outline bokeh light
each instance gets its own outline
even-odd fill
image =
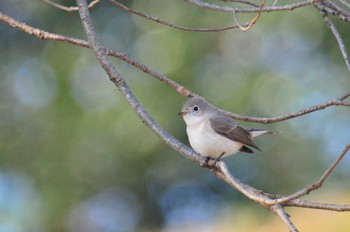
[[[91,50],[59,42],[40,40],[0,22],[0,231],[20,232],[25,231],[92,231],[139,232],[160,231],[164,232],[193,231],[203,232],[216,231],[283,231],[286,227],[273,215],[256,205],[203,169],[182,157],[159,140],[138,118],[106,75]],[[165,75],[208,99],[213,104],[236,113],[259,117],[271,117],[297,111],[338,97],[349,91],[350,76],[335,40],[316,9],[308,7],[289,12],[263,13],[252,29],[246,32],[235,30],[216,33],[203,33],[179,31],[123,11],[103,0],[91,12],[98,36],[106,47],[125,53],[139,62]],[[350,140],[350,119],[348,107],[334,107],[288,121],[266,125],[240,122],[243,126],[281,131],[279,135],[259,137],[256,142],[262,151],[252,155],[239,154],[226,159],[229,169],[243,181],[264,191],[280,194],[292,193],[317,180]],[[121,60],[111,58],[137,98],[159,124],[181,141],[188,145],[183,119],[177,115],[185,98],[172,89]],[[1,0],[0,6],[1,11],[30,25],[55,33],[86,39],[77,12],[65,12],[41,1]],[[182,26],[203,27],[217,27],[233,24],[232,15],[198,8],[185,2],[166,0],[123,1],[128,7]],[[328,202],[348,203],[350,189],[348,182],[350,157],[345,157],[322,189],[310,195],[310,199]],[[302,231],[324,231],[332,226],[337,231],[348,230],[348,221],[345,216],[293,209],[290,213]],[[340,30],[349,51],[347,39],[350,35],[348,30]],[[238,15],[241,23],[253,15]],[[69,7],[73,1],[60,1]]]

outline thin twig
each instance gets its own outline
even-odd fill
[[[118,7],[128,12],[142,17],[148,20],[173,28],[186,31],[199,32],[217,32],[240,28],[237,26],[230,26],[214,28],[195,28],[179,26],[173,24],[161,19],[146,14],[129,8],[126,6],[114,0],[109,0],[109,2]]]
[[[349,57],[347,53],[346,48],[342,39],[337,29],[333,23],[332,22],[327,15],[327,13],[323,13],[324,21],[328,27],[329,27],[333,34],[336,39],[337,42],[342,55],[348,70],[350,73],[350,62]]]
[[[344,205],[325,203],[316,202],[312,201],[298,198],[297,199],[293,199],[286,202],[279,203],[284,207],[296,207],[305,208],[316,209],[333,211],[340,212],[345,212],[350,211],[350,205]],[[277,199],[282,198],[285,196],[274,194],[272,194],[264,192],[259,193],[271,199]]]
[[[70,7],[64,6],[62,5],[57,3],[50,0],[40,0],[42,1],[53,6],[62,10],[64,10],[70,12],[74,11],[78,11],[78,7],[74,6],[75,7],[71,6]],[[98,3],[101,1],[99,0],[93,0],[88,6],[88,8],[92,8],[93,7]]]
[[[296,112],[285,114],[285,115],[268,118],[251,117],[251,116],[242,115],[222,110],[225,113],[229,116],[237,120],[266,124],[279,122],[298,117],[333,106],[348,106],[349,103],[342,102],[350,96],[350,91],[348,93],[336,99],[301,110]],[[13,18],[1,12],[0,13],[0,19],[7,23],[11,26],[36,37],[40,39],[57,41],[64,42],[76,45],[87,48],[91,48],[88,42],[83,40],[71,37],[48,32],[28,25]],[[168,78],[160,73],[133,59],[127,55],[118,51],[113,50],[105,48],[107,54],[115,57],[120,59],[146,73],[162,82],[168,86],[174,89],[181,94],[188,97],[196,95],[183,86]]]
[[[83,40],[71,37],[48,32],[28,25],[17,20],[1,12],[0,13],[0,19],[7,23],[11,26],[36,37],[40,39],[57,41],[64,42],[83,47],[87,48],[91,48],[88,42]],[[195,95],[183,86],[170,79],[156,71],[149,68],[143,64],[140,63],[123,53],[113,50],[109,49],[105,49],[108,55],[113,56],[122,60],[129,64],[154,77],[168,86],[174,89],[178,92],[185,96],[191,96]]]
[[[84,0],[77,0],[82,21],[87,35],[89,39],[89,44],[85,41],[53,34],[30,27],[26,24],[17,22],[5,17],[4,14],[0,13],[0,19],[15,27],[34,35],[39,38],[57,40],[73,43],[85,47],[93,48],[97,58],[108,75],[110,79],[116,86],[140,119],[148,127],[164,142],[185,157],[196,162],[199,165],[205,163],[205,158],[199,155],[176,139],[157,124],[149,114],[143,108],[130,90],[124,79],[115,67],[111,63],[108,58],[109,52],[116,52],[103,47],[98,40],[93,28],[86,1]],[[281,205],[293,204],[298,205],[295,198],[286,199],[289,197],[280,196],[279,198],[271,197],[259,190],[253,188],[241,182],[230,174],[224,162],[220,161],[217,165],[218,169],[211,169],[213,173],[235,188],[241,189],[244,194],[261,205],[267,207],[271,210],[275,211],[291,230],[292,226],[288,223],[287,215]],[[334,169],[350,148],[348,144],[339,157],[321,177],[315,186],[320,186]],[[331,105],[345,105],[344,100],[350,96],[350,92],[337,99],[333,100],[335,102],[323,107],[325,108]],[[299,206],[302,207],[307,203],[301,202]],[[321,206],[326,209],[324,204]],[[346,205],[343,209],[347,210]],[[307,190],[313,189],[308,187]]]
[[[237,19],[236,15],[236,11],[234,11],[232,12],[233,16],[235,22],[241,30],[245,32],[246,31],[252,28],[252,26],[256,23],[262,12],[262,10],[266,2],[266,0],[263,0],[263,2],[260,7],[260,10],[256,16],[249,22],[247,26],[244,26],[240,25],[240,24]]]
[[[350,144],[347,144],[337,158],[323,174],[318,181],[297,192],[287,196],[275,195],[269,194],[253,188],[248,185],[241,183],[239,180],[232,176],[224,162],[218,162],[217,166],[218,168],[211,171],[220,178],[252,200],[266,207],[273,205],[279,204],[283,204],[287,203],[307,194],[316,189],[320,188],[326,179],[334,170],[341,160],[346,155],[350,148]]]
[[[174,146],[173,142],[180,143],[177,141],[172,141],[170,144],[168,139],[177,140],[169,134],[156,124],[156,123],[147,113],[143,108],[135,97],[130,90],[124,79],[118,71],[112,64],[109,60],[107,54],[102,46],[99,41],[95,33],[89,13],[87,5],[85,0],[77,0],[77,4],[79,8],[79,12],[82,23],[89,40],[89,42],[95,53],[96,57],[105,71],[108,75],[110,79],[115,85],[119,90],[134,111],[145,124],[165,142],[166,142],[176,150],[179,149]],[[198,162],[203,162],[203,158],[197,154],[193,154],[192,159]],[[187,154],[183,154],[189,158],[191,157]],[[161,129],[162,133],[159,133]]]
[[[350,148],[350,144],[348,144],[343,150],[342,152],[332,164],[324,173],[318,181],[309,187],[310,192],[311,191],[320,188],[323,184],[324,182],[328,177],[334,170],[339,163],[349,150]]]
[[[223,112],[232,118],[239,120],[251,122],[260,123],[266,124],[279,122],[298,117],[317,111],[333,106],[349,106],[349,103],[343,101],[350,96],[350,92],[349,92],[338,98],[328,101],[324,103],[315,105],[305,109],[295,112],[275,117],[267,118],[261,118],[242,115],[222,110]]]
[[[229,2],[240,3],[248,5],[255,7],[259,7],[259,5],[249,1],[239,0],[220,0],[224,2]]]
[[[312,209],[323,210],[339,212],[346,212],[350,211],[350,205],[344,205],[332,204],[315,202],[307,200],[301,199],[296,199],[286,202],[281,204],[286,207],[296,207]]]
[[[220,6],[212,3],[204,2],[201,0],[185,0],[189,3],[193,4],[202,8],[204,8],[212,10],[220,11],[232,13],[232,12],[241,13],[257,13],[260,11],[264,12],[281,11],[287,11],[292,10],[306,6],[310,5],[314,5],[315,3],[321,1],[319,0],[309,0],[302,2],[295,3],[283,5],[284,6],[265,6],[261,11],[260,7],[259,7],[244,8],[240,7]]]
[[[300,198],[300,197],[308,194],[312,191],[320,188],[329,175],[330,175],[339,163],[349,150],[350,148],[350,144],[347,144],[343,150],[337,158],[331,165],[324,173],[317,182],[316,182],[297,192],[285,197],[281,197],[277,199],[274,200],[274,204],[280,204],[284,202],[287,202],[294,199]]]
[[[331,174],[350,148],[350,144],[348,144],[341,153],[338,157],[319,179],[318,181],[302,190],[288,196],[274,195],[263,192],[241,182],[230,173],[225,163],[221,161],[217,163],[216,169],[211,169],[212,172],[219,178],[223,180],[231,186],[239,191],[250,199],[263,206],[268,208],[278,215],[281,219],[288,227],[290,231],[298,231],[294,225],[291,221],[289,217],[284,210],[282,206],[287,206],[302,207],[307,208],[328,210],[341,212],[350,211],[350,205],[324,204],[305,200],[297,199],[309,193],[313,190],[320,188],[327,177]]]

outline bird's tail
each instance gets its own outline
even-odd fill
[[[266,130],[260,129],[249,129],[249,131],[251,134],[252,138],[256,137],[263,134],[269,134],[273,135],[275,134],[279,134],[280,132]]]

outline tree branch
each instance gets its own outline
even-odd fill
[[[287,226],[290,232],[298,232],[297,228],[295,226],[290,219],[290,216],[287,214],[282,206],[278,204],[271,206],[272,211],[281,218],[281,219]]]
[[[309,194],[310,192],[320,188],[326,179],[333,171],[345,155],[349,150],[350,148],[350,144],[347,144],[343,150],[337,158],[331,165],[324,173],[320,178],[319,180],[312,184],[297,192],[285,197],[278,197],[280,198],[274,200],[274,204],[279,204],[290,201],[294,199],[299,198],[302,196]]]
[[[98,60],[108,75],[111,80],[143,123],[164,142],[183,156],[203,166],[205,162],[205,158],[201,156],[175,138],[158,125],[154,120],[144,109],[130,90],[125,80],[121,74],[112,64],[109,60],[108,55],[117,57],[147,73],[155,77],[184,95],[188,96],[192,94],[187,89],[162,75],[135,61],[129,57],[122,53],[103,47],[99,41],[93,28],[86,1],[84,0],[77,0],[77,4],[79,8],[79,12],[84,28],[89,40],[89,42],[65,36],[49,33],[29,26],[13,19],[0,12],[0,19],[12,26],[41,39],[46,39],[66,42],[93,49]],[[209,169],[219,178],[242,193],[250,199],[277,214],[286,225],[290,231],[297,231],[283,207],[289,206],[319,209],[332,210],[341,212],[350,210],[350,205],[323,204],[299,199],[301,197],[321,187],[324,182],[327,178],[334,170],[343,157],[347,154],[350,148],[349,143],[338,157],[324,173],[317,182],[295,193],[288,196],[282,196],[270,194],[254,188],[242,182],[231,174],[223,161],[217,162],[215,167]],[[350,92],[338,98],[304,110],[273,118],[256,118],[238,115],[239,117],[245,117],[244,119],[239,118],[237,119],[264,123],[269,123],[281,121],[297,117],[332,106],[349,106],[350,104],[344,101],[350,96]],[[236,118],[237,114],[226,112],[229,116]]]
[[[281,204],[286,207],[296,207],[312,209],[323,210],[339,212],[346,212],[350,211],[350,205],[342,205],[334,204],[320,203],[306,200],[302,199],[295,199]]]
[[[173,28],[186,31],[199,32],[217,32],[240,28],[238,27],[240,26],[230,26],[214,28],[195,28],[179,26],[173,24],[161,19],[142,13],[142,12],[131,9],[120,3],[114,0],[109,0],[109,2],[118,7],[128,12],[142,17],[148,20]]]
[[[167,132],[157,124],[154,120],[144,109],[132,93],[129,88],[121,74],[119,72],[112,64],[109,60],[107,55],[106,50],[100,43],[94,31],[88,9],[87,5],[86,0],[77,0],[77,4],[79,8],[79,12],[84,29],[88,37],[90,46],[91,46],[95,53],[96,57],[105,71],[108,75],[110,80],[111,80],[121,93],[130,106],[143,123],[157,135],[161,140],[187,158],[200,164],[205,163],[205,158],[201,157],[191,149],[179,141]]]
[[[88,42],[83,40],[71,37],[48,32],[28,25],[22,22],[20,22],[13,18],[1,12],[0,13],[0,19],[7,23],[11,26],[36,37],[40,39],[46,40],[50,40],[64,42],[71,44],[76,45],[87,48],[91,48]],[[185,96],[191,96],[195,95],[183,86],[177,83],[156,71],[151,69],[143,64],[138,62],[127,55],[118,51],[113,50],[104,48],[107,54],[115,57],[124,61],[129,64],[150,75],[154,77],[168,86],[174,89],[178,92]]]
[[[236,16],[236,12],[234,11],[232,12],[233,16],[233,18],[235,22],[241,30],[245,32],[246,31],[252,28],[252,26],[256,23],[260,16],[262,12],[262,10],[266,2],[266,0],[263,0],[263,1],[260,7],[260,10],[256,16],[249,22],[247,26],[242,26],[238,21]]]
[[[284,115],[268,118],[261,118],[242,115],[230,112],[223,110],[222,111],[232,118],[239,120],[251,122],[260,123],[266,124],[279,122],[302,116],[316,111],[322,110],[329,107],[334,106],[350,106],[349,103],[343,101],[345,100],[350,96],[350,92],[349,92],[338,98],[331,100],[321,104],[315,105],[305,109],[295,112],[289,113]]]
[[[84,29],[88,37],[89,42],[95,53],[96,57],[108,75],[110,79],[116,86],[134,111],[145,124],[165,142],[168,142],[169,145],[178,151],[180,147],[176,146],[180,143],[169,134],[157,125],[155,121],[148,115],[138,101],[134,96],[127,85],[124,79],[118,71],[112,64],[109,60],[107,55],[105,51],[99,41],[94,31],[88,9],[87,4],[85,0],[77,0],[77,5],[78,3],[80,17],[83,24]],[[186,153],[183,154],[183,155],[194,160],[198,162],[203,162],[203,157],[201,157],[197,154],[192,154],[192,156]],[[285,223],[286,223],[285,218],[280,216]],[[222,169],[224,167],[223,162],[221,162]],[[290,227],[290,224],[287,225]]]
[[[337,17],[341,20],[346,22],[350,22],[350,13],[346,11],[342,8],[337,6],[337,5],[330,1],[314,0],[309,0],[307,1],[301,2],[283,5],[281,6],[275,6],[273,3],[273,6],[266,6],[260,11],[262,12],[285,11],[292,10],[310,5],[313,5],[320,10],[324,11]],[[186,0],[187,2],[195,5],[202,8],[219,11],[225,12],[236,13],[258,13],[261,9],[257,7],[246,7],[248,8],[239,7],[223,6],[201,1],[203,0]]]
[[[255,7],[260,7],[259,5],[252,2],[241,0],[220,0],[224,2],[229,2],[240,3],[248,5]]]
[[[350,62],[349,57],[347,53],[346,48],[342,39],[338,31],[335,26],[332,22],[328,17],[326,12],[321,11],[324,18],[324,21],[331,31],[336,39],[337,43],[338,43],[339,47],[340,50],[344,60],[347,68],[350,73]]]
[[[74,11],[78,11],[78,7],[77,7],[69,6],[71,7],[64,6],[55,2],[54,2],[50,0],[40,0],[59,9],[70,12]],[[101,1],[99,0],[93,0],[88,6],[88,8],[92,8],[93,7],[98,3]]]
[[[242,13],[258,13],[259,11],[263,12],[282,11],[287,11],[292,10],[306,6],[310,5],[314,5],[315,3],[321,1],[319,0],[310,0],[291,4],[287,4],[282,6],[266,6],[261,9],[259,8],[261,7],[254,7],[244,8],[240,7],[220,6],[215,4],[204,2],[201,0],[186,0],[187,2],[195,5],[199,7],[217,11],[228,12],[233,13],[231,12]]]
[[[332,15],[335,16],[341,20],[346,22],[350,22],[350,13],[342,8],[333,3],[333,2],[329,0],[327,1],[320,1],[319,3],[315,4],[315,7],[321,11]]]
[[[324,103],[320,104],[298,111],[279,116],[269,118],[255,117],[237,114],[237,113],[230,112],[220,109],[222,111],[234,119],[243,121],[259,123],[266,124],[279,122],[298,117],[333,106],[350,106],[348,102],[344,102],[350,95],[350,91],[344,95],[336,99],[331,100]],[[87,48],[91,48],[88,42],[80,39],[70,37],[52,33],[30,26],[11,17],[1,12],[0,13],[0,19],[7,23],[11,26],[36,37],[40,39],[47,40],[51,40],[69,43],[75,45]],[[194,96],[196,95],[183,86],[170,79],[156,71],[137,61],[133,59],[127,55],[118,51],[105,48],[103,48],[109,56],[113,56],[137,68],[143,72],[146,73],[174,89],[181,94],[185,96]]]

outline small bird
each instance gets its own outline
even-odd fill
[[[182,115],[187,127],[186,129],[189,141],[194,150],[201,155],[207,158],[206,162],[207,164],[209,159],[213,159],[217,161],[224,157],[240,152],[253,153],[252,147],[260,151],[260,149],[253,143],[252,138],[264,134],[276,134],[276,132],[258,129],[250,129],[240,126],[228,116],[212,106],[203,98],[198,96],[194,96],[189,98],[184,104],[178,115]]]

